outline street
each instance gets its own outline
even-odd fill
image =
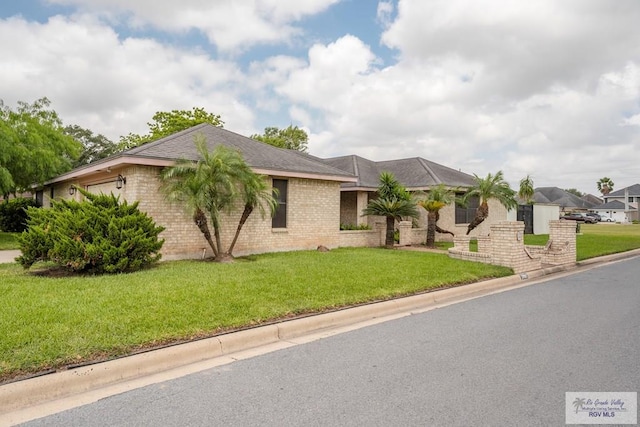
[[[634,258],[529,286],[456,304],[263,355],[107,398],[95,403],[29,422],[26,426],[303,426],[559,426],[565,424],[565,391],[640,391],[640,258]]]

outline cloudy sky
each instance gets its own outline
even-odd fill
[[[11,107],[46,96],[66,124],[77,124],[116,141],[130,132],[145,133],[154,112],[200,107],[222,116],[227,129],[246,135],[262,132],[266,126],[298,125],[310,133],[309,153],[323,157],[356,154],[376,160],[419,156],[479,176],[502,169],[512,186],[529,173],[537,186],[557,186],[597,194],[595,182],[604,175],[613,179],[616,189],[640,182],[640,0],[235,0],[2,0],[0,6],[0,98]]]

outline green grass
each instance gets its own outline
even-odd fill
[[[89,360],[104,359],[128,353],[135,349],[215,334],[225,330],[263,323],[274,319],[415,293],[434,288],[472,282],[485,278],[507,276],[512,272],[506,268],[451,259],[445,254],[377,249],[350,249],[344,248],[325,253],[310,251],[259,255],[231,264],[192,261],[168,262],[146,271],[124,275],[56,278],[38,276],[24,271],[16,264],[0,265],[0,356],[0,382],[21,375]]]
[[[623,252],[640,248],[640,225],[628,225],[602,223],[598,224],[581,224],[581,233],[576,236],[576,240],[577,260],[579,261],[600,256]],[[549,235],[525,235],[525,244],[532,245],[545,245],[548,240]]]
[[[0,230],[0,250],[15,250],[19,249],[19,245],[17,239],[19,233],[15,233],[1,232]]]

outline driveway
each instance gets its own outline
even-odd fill
[[[1,251],[0,252],[0,263],[10,263],[15,262],[15,258],[21,255],[21,251],[17,250],[3,250]]]

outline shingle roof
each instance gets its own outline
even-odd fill
[[[343,188],[354,187],[374,189],[378,187],[380,174],[385,171],[390,172],[406,187],[410,189],[431,187],[442,183],[452,187],[468,187],[474,185],[474,177],[470,175],[422,158],[412,158],[375,162],[359,156],[351,155],[335,158],[324,159],[325,163],[342,170],[357,175],[358,183],[342,183]]]
[[[208,149],[211,150],[220,144],[237,150],[241,152],[246,162],[253,168],[274,171],[293,172],[314,174],[351,177],[351,174],[327,164],[310,155],[304,155],[300,152],[275,147],[209,124],[203,123],[188,129],[147,144],[126,151],[120,154],[126,156],[167,159],[178,160],[176,159],[198,160],[199,156],[193,138],[200,134],[205,137]]]
[[[625,208],[625,204],[620,201],[616,200],[614,201],[610,201],[606,203],[594,206],[589,209],[598,210],[624,210]],[[630,210],[635,210],[637,209],[631,206],[628,206],[629,211]]]
[[[534,201],[537,203],[546,203],[557,204],[564,208],[581,208],[586,209],[591,208],[594,204],[582,199],[581,198],[558,187],[541,187],[534,190]]]
[[[640,196],[640,184],[635,184],[628,187],[612,192],[605,196],[606,197],[624,197],[625,195],[625,189],[629,190],[628,191],[628,195],[637,197]]]

